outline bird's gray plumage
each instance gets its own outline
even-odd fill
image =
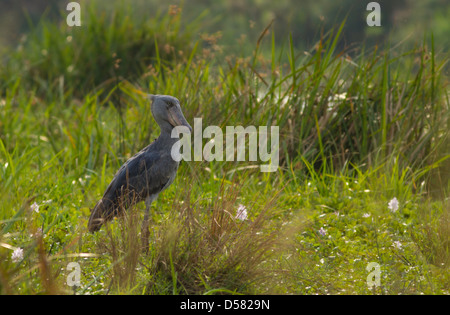
[[[176,126],[186,126],[190,130],[192,129],[184,117],[178,100],[172,96],[164,95],[151,95],[148,97],[152,100],[151,111],[153,116],[161,129],[161,134],[155,141],[143,149],[128,160],[122,165],[107,188],[103,196],[95,206],[91,213],[88,224],[89,231],[94,232],[100,229],[103,223],[118,215],[127,208],[141,201],[146,200],[146,213],[144,219],[144,227],[148,226],[148,214],[151,203],[157,198],[158,194],[168,187],[173,181],[176,175],[179,163],[172,158],[171,153],[172,146],[179,138],[171,138],[171,131]]]

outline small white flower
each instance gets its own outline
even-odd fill
[[[13,252],[11,258],[13,262],[18,262],[23,259],[23,249],[19,248],[16,248]]]
[[[35,201],[31,206],[31,210],[34,212],[39,213],[39,206]]]
[[[319,234],[323,236],[325,236],[327,233],[325,229],[324,230],[322,226],[318,231]]]
[[[400,241],[394,241],[392,245],[393,247],[399,250],[402,248],[402,245]]]
[[[388,203],[388,207],[392,212],[396,212],[397,211],[399,207],[399,203],[396,197],[395,197]]]
[[[363,218],[369,218],[370,216],[370,214],[368,213],[364,213],[363,216]]]
[[[246,220],[248,216],[246,207],[245,206],[240,204],[238,207],[236,215],[236,219],[243,221],[245,221]]]

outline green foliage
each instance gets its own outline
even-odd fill
[[[448,294],[450,289],[449,269],[449,184],[442,167],[448,160],[449,113],[448,80],[443,71],[448,59],[432,36],[413,49],[398,46],[379,49],[364,48],[352,57],[338,46],[345,22],[319,37],[307,52],[297,50],[292,34],[284,47],[277,44],[277,34],[268,26],[255,43],[253,53],[243,57],[223,56],[219,46],[220,34],[204,35],[196,40],[197,22],[184,26],[178,8],[150,20],[140,20],[129,7],[99,14],[95,3],[83,14],[88,17],[82,31],[43,20],[1,69],[0,134],[0,292],[23,294],[61,293],[92,294],[239,294],[243,293],[320,294]],[[138,205],[94,235],[87,233],[86,224],[90,211],[121,164],[156,137],[159,131],[141,91],[178,96],[188,122],[202,116],[204,125],[280,126],[280,167],[275,173],[263,173],[251,162],[183,162],[173,185],[159,197],[153,208],[149,252],[141,249],[140,225],[143,205]],[[367,263],[378,262],[382,270],[381,286],[369,291],[367,284]],[[80,288],[67,286],[68,262],[79,262],[82,271]],[[235,216],[242,205],[248,210],[248,220],[241,221]],[[439,189],[443,198],[431,199],[430,189]],[[387,204],[395,197],[400,207],[393,211]]]

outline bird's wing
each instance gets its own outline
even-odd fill
[[[146,198],[150,194],[159,192],[169,179],[169,175],[164,167],[164,160],[159,151],[142,151],[141,152],[128,160],[118,171],[105,192],[103,198],[115,199],[121,196],[125,190],[132,192],[141,200]]]
[[[120,210],[138,202],[143,200],[150,195],[158,193],[166,187],[178,165],[177,163],[171,163],[170,156],[168,157],[159,151],[153,150],[148,150],[147,147],[128,160],[119,170],[116,174],[106,190],[102,198],[96,205],[92,211],[88,225],[90,231],[95,231],[99,229],[103,223],[118,214]]]

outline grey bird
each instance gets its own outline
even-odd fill
[[[180,163],[173,159],[171,153],[172,147],[180,139],[176,137],[172,138],[172,129],[177,126],[186,126],[185,131],[191,133],[192,129],[182,113],[179,100],[173,96],[165,95],[155,95],[149,94],[148,98],[152,101],[151,111],[154,118],[161,130],[159,137],[153,142],[125,162],[120,168],[107,188],[103,196],[96,204],[91,213],[88,224],[88,228],[90,232],[98,231],[104,223],[119,215],[128,208],[145,199],[146,208],[142,228],[141,238],[148,240],[149,212],[151,204],[161,192],[171,185],[175,178]]]

